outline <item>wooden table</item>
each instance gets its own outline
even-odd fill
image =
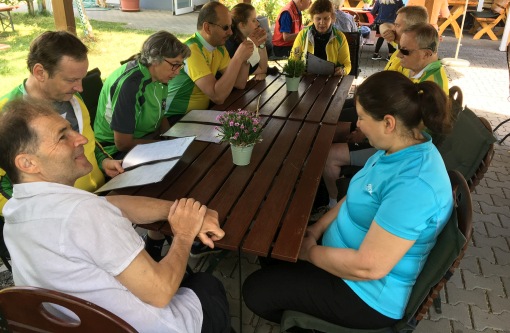
[[[451,25],[454,32],[456,38],[460,38],[460,28],[456,20],[464,14],[465,2],[464,0],[449,0],[448,2],[449,6],[453,6],[450,10],[450,15],[439,27],[438,33],[440,37],[446,28]],[[479,1],[468,1],[468,7],[477,7]]]
[[[219,249],[238,250],[248,253],[294,262],[297,258],[315,196],[335,130],[337,120],[354,77],[348,76],[343,78],[318,76],[303,76],[297,93],[286,92],[285,77],[268,76],[265,81],[250,81],[245,90],[234,90],[225,103],[213,108],[217,110],[229,110],[241,108],[254,111],[260,95],[260,112],[265,122],[263,141],[255,146],[250,165],[241,167],[233,165],[230,148],[226,143],[220,144],[194,141],[179,162],[161,182],[140,187],[118,190],[117,194],[142,195],[170,200],[186,197],[193,197],[210,208],[218,211],[220,224],[227,235],[215,244]],[[145,228],[171,234],[167,221],[140,226]]]
[[[11,28],[14,33],[14,26],[10,11],[17,8],[19,6],[9,6],[4,4],[0,4],[0,23],[2,27],[4,32],[5,32],[6,28],[11,27]],[[3,22],[5,18],[6,22]]]
[[[361,25],[368,26],[372,25],[374,21],[374,17],[372,14],[370,10],[366,10],[361,8],[342,8],[341,10],[355,17],[357,16],[359,19],[358,24]]]

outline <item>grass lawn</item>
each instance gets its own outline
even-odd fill
[[[119,61],[129,58],[133,54],[138,53],[144,41],[155,30],[141,30],[127,29],[124,23],[114,23],[91,20],[95,37],[94,41],[84,39],[81,25],[77,19],[76,24],[78,35],[82,39],[89,49],[89,70],[98,67],[101,71],[103,80],[120,65]],[[0,97],[7,93],[29,75],[26,65],[26,60],[30,43],[34,38],[44,31],[55,29],[53,16],[39,16],[33,17],[23,13],[12,13],[15,24],[15,32],[8,30],[0,33],[0,44],[9,44],[11,48],[0,52],[0,75],[1,79],[0,90]],[[183,41],[187,36],[176,36]]]

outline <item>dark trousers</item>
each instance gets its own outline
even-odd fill
[[[201,272],[188,275],[181,284],[181,287],[190,288],[197,296],[201,303],[203,315],[202,333],[230,333],[231,329],[229,307],[224,287],[220,281],[211,274]]]
[[[341,326],[352,328],[358,328],[373,329],[391,326],[396,320],[383,315],[373,309],[357,296],[343,280],[307,262],[299,261],[295,263],[281,263],[265,267],[248,276],[243,286],[243,296],[247,307],[260,317],[279,324],[284,310],[292,310],[302,312]]]
[[[292,46],[273,46],[273,51],[275,56],[280,57],[289,57],[289,55],[292,49]]]

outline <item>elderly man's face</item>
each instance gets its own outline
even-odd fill
[[[63,56],[54,72],[52,77],[50,77],[48,72],[44,69],[43,80],[41,87],[45,94],[44,98],[53,101],[61,102],[70,100],[75,93],[83,91],[82,83],[82,79],[86,76],[88,68],[88,60],[79,61],[67,56]]]
[[[428,49],[422,49],[418,44],[415,33],[407,32],[403,33],[400,39],[400,44],[397,56],[400,58],[401,66],[408,69],[412,70],[416,73],[421,71],[431,60],[431,55],[432,51]]]
[[[217,18],[217,22],[212,22],[204,23],[209,25],[210,37],[210,44],[215,47],[224,45],[229,37],[233,34],[231,29],[232,23],[231,15],[228,9],[222,6],[216,7]]]
[[[84,145],[89,141],[83,136],[70,128],[70,123],[57,114],[49,116],[42,116],[33,120],[30,124],[37,134],[38,140],[38,147],[36,152],[33,156],[33,161],[36,165],[40,181],[45,181],[58,183],[73,186],[76,180],[92,171],[92,166],[84,154]]]

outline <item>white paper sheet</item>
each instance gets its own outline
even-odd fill
[[[254,44],[254,49],[252,53],[252,54],[248,60],[248,61],[252,67],[259,63],[260,59],[260,56],[258,50],[259,50],[256,46],[254,42],[249,38],[246,39],[250,41]]]
[[[189,123],[178,122],[174,125],[166,132],[161,136],[178,137],[196,136],[195,140],[217,143],[221,142],[218,136],[220,132],[216,129],[216,125],[209,124]]]
[[[127,171],[113,178],[94,193],[98,193],[126,187],[137,186],[160,182],[168,172],[177,164],[178,160],[172,160],[170,161],[165,161],[153,164],[143,165],[129,171]]]
[[[161,161],[180,158],[184,153],[185,151],[193,141],[195,137],[193,136],[189,136],[187,137],[170,140],[166,140],[145,144],[140,144],[134,147],[125,157],[122,164],[123,168],[126,169],[132,168],[141,165]]]

